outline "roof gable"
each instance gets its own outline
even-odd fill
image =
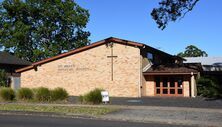
[[[49,58],[33,63],[31,64],[33,65],[24,68],[18,69],[17,68],[16,72],[22,72],[28,70],[33,69],[33,68],[46,63],[65,57],[81,52],[98,46],[109,43],[110,42],[118,43],[120,44],[132,46],[140,48],[149,48],[149,49],[159,53],[162,54],[166,55],[173,58],[175,57],[169,54],[154,48],[144,44],[128,40],[121,39],[112,37],[109,38],[105,39],[91,44],[80,48],[75,49],[65,53],[60,54],[56,56]],[[176,57],[175,59],[180,59]]]
[[[80,48],[75,49],[65,53],[60,54],[56,56],[49,58],[33,63],[32,64],[31,66],[26,67],[19,69],[16,70],[16,72],[22,72],[33,68],[39,65],[41,65],[55,60],[60,59],[64,57],[65,57],[81,52],[89,49],[94,48],[101,45],[106,44],[110,42],[118,43],[120,44],[132,46],[138,47],[142,47],[145,45],[141,43],[140,43],[127,40],[120,39],[112,37],[105,39],[91,44]]]

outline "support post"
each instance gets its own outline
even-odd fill
[[[194,74],[193,73],[192,71],[191,73],[191,97],[196,97],[197,93],[196,83]]]

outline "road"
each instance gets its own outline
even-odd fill
[[[96,120],[92,119],[76,118],[61,118],[57,117],[41,116],[34,116],[16,115],[0,115],[0,127],[184,127],[180,125],[172,125],[168,124],[164,125],[165,124],[147,123],[138,123],[128,122],[114,121]]]

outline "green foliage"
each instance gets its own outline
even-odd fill
[[[34,95],[33,91],[29,88],[21,88],[17,91],[17,95],[16,93],[18,99],[21,100],[32,100],[34,96]]]
[[[7,79],[6,72],[4,70],[0,70],[0,87],[6,87],[7,85]]]
[[[85,103],[84,100],[84,96],[82,95],[80,95],[78,99],[80,101],[78,102]]]
[[[74,2],[74,0],[57,0],[53,1],[49,0],[4,0],[0,5],[0,48],[4,47],[5,51],[12,52],[17,56],[26,60],[34,62],[41,60],[48,57],[54,56],[63,52],[63,51],[67,51],[87,45],[89,42],[88,38],[90,34],[88,31],[84,31],[86,25],[89,20],[89,12]]]
[[[0,87],[0,96],[1,100],[6,101],[11,101],[15,99],[15,94],[14,90],[10,88]]]
[[[191,45],[187,46],[185,51],[177,54],[177,56],[184,57],[206,57],[209,55],[204,51],[203,51],[195,46],[194,45]]]
[[[99,89],[97,88],[84,95],[79,97],[79,101],[82,103],[96,104],[100,104],[102,101],[102,97],[101,93],[102,89]]]
[[[40,88],[36,88],[34,91],[35,95],[35,100],[41,102],[46,102],[50,101],[51,97],[50,90],[48,88],[42,87],[38,87]]]
[[[218,82],[215,78],[211,77],[210,77],[204,76],[206,77],[200,77],[197,81],[197,91],[198,95],[205,96],[203,97],[215,98],[222,97],[222,89]]]
[[[60,87],[56,88],[52,90],[51,91],[51,100],[53,101],[62,100],[66,100],[68,98],[68,94],[66,90],[62,88],[58,88]]]
[[[152,18],[155,20],[159,28],[163,30],[167,26],[168,22],[173,21],[173,22],[177,20],[179,18],[183,18],[186,14],[187,13],[193,9],[193,8],[199,0],[161,0],[161,2],[159,2],[159,8],[154,8],[151,13]]]

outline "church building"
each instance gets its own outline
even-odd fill
[[[199,68],[195,65],[182,62],[186,59],[175,56],[169,54],[149,46],[145,44],[111,37],[106,39],[93,43],[84,47],[73,50],[38,62],[32,63],[32,65],[16,70],[17,73],[21,73],[21,87],[35,88],[36,87],[46,87],[50,88],[61,87],[67,90],[70,95],[75,96],[83,95],[84,94],[95,88],[100,88],[108,91],[110,96],[117,97],[135,97],[158,96],[163,96],[196,97],[196,79],[199,74]]]

